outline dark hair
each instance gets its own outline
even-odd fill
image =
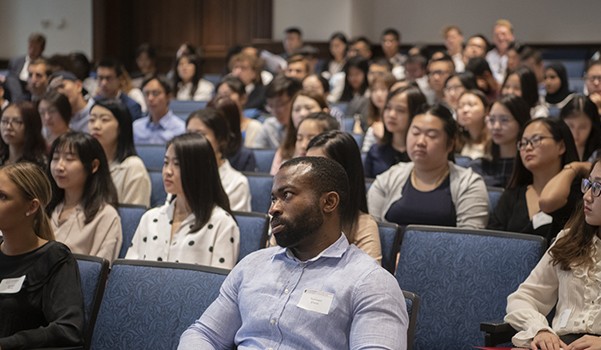
[[[302,36],[302,32],[300,28],[296,27],[287,27],[284,32],[287,34],[296,34],[300,36]]]
[[[447,137],[447,146],[451,146],[451,150],[448,155],[448,160],[454,161],[454,149],[458,133],[458,125],[453,116],[452,111],[448,107],[441,103],[437,103],[429,107],[427,104],[421,105],[419,109],[414,117],[418,115],[427,114],[439,118],[443,123],[443,129]]]
[[[37,110],[31,102],[27,101],[22,101],[9,104],[5,109],[1,111],[0,119],[9,107],[14,107],[18,109],[23,121],[24,135],[24,140],[23,153],[21,157],[17,162],[28,161],[36,164],[42,167],[46,165],[46,142],[42,134],[42,125],[41,118]],[[0,159],[3,165],[9,159],[9,145],[0,137]]]
[[[343,224],[351,228],[348,232],[344,231],[351,242],[354,237],[348,237],[357,221],[359,216],[360,211],[366,213],[368,212],[367,206],[365,180],[364,171],[359,148],[354,138],[348,133],[337,130],[332,130],[318,135],[311,140],[307,146],[307,150],[314,148],[322,148],[327,157],[339,163],[346,171],[349,183],[349,201],[347,206],[341,215]]]
[[[30,42],[36,42],[40,44],[42,49],[42,52],[45,48],[46,44],[46,38],[44,34],[38,32],[34,32],[29,35],[28,40]]]
[[[539,64],[543,62],[543,58],[541,53],[540,51],[527,46],[523,46],[520,52],[520,59],[521,61],[525,61],[530,59],[534,59],[535,63]]]
[[[511,94],[501,97],[491,105],[491,108],[496,103],[500,104],[509,111],[511,115],[514,119],[519,125],[519,130],[523,130],[526,124],[531,118],[530,113],[530,109],[525,101],[522,97],[516,95]],[[498,160],[500,157],[500,147],[493,142],[491,148],[491,152],[493,160]]]
[[[101,208],[108,203],[117,209],[118,201],[117,192],[111,177],[108,162],[101,144],[93,137],[87,133],[77,132],[68,132],[58,137],[52,144],[50,155],[53,159],[56,152],[67,150],[77,156],[83,165],[84,170],[86,174],[86,179],[82,193],[81,204],[84,210],[85,219],[84,224],[90,223]],[[53,197],[47,207],[47,213],[51,215],[56,206],[64,200],[65,190],[59,187],[52,176],[51,171],[52,164],[49,161],[48,171],[48,175],[51,181]],[[96,172],[92,172],[94,159],[99,163]]]
[[[303,177],[307,178],[305,183],[311,185],[310,190],[318,197],[327,192],[336,192],[339,196],[340,200],[338,210],[342,222],[342,213],[345,212],[349,202],[349,183],[347,174],[343,167],[336,161],[323,157],[298,157],[287,161],[281,165],[279,170],[299,165],[306,165],[310,167],[311,171],[305,172]]]
[[[522,96],[528,104],[531,109],[539,102],[538,83],[535,75],[532,70],[525,66],[519,66],[515,71],[510,73],[506,76],[501,89],[502,91],[505,86],[507,81],[511,75],[517,75],[519,79]]]
[[[311,77],[316,77],[321,85],[324,91],[324,95],[325,94],[330,92],[330,88],[329,81],[321,75],[319,74],[311,74],[309,75],[303,79],[303,82],[307,79]]]
[[[96,65],[96,69],[101,68],[106,68],[111,69],[115,71],[117,77],[119,78],[123,75],[124,71],[124,68],[120,61],[116,59],[108,57],[105,57],[100,60]]]
[[[484,41],[485,43],[485,52],[489,51],[491,45],[487,38],[482,34],[478,33],[469,37],[466,43],[469,42],[470,39],[474,38],[478,38]]]
[[[90,76],[91,64],[88,58],[84,53],[80,52],[74,52],[69,55],[72,62],[72,71],[76,76],[79,80],[83,81]]]
[[[96,101],[90,110],[90,113],[94,106],[99,106],[109,110],[118,123],[118,128],[117,145],[115,158],[118,162],[122,162],[127,158],[131,156],[137,155],[133,139],[132,117],[127,107],[117,100],[109,99],[101,99]]]
[[[444,86],[446,86],[451,79],[455,77],[459,79],[461,83],[465,90],[471,90],[478,89],[476,79],[473,73],[469,71],[463,71],[465,72],[451,74],[446,80]]]
[[[409,86],[405,87],[394,90],[389,93],[386,100],[385,109],[389,102],[395,97],[404,93],[407,97],[407,106],[409,118],[407,122],[407,130],[409,126],[413,117],[423,110],[423,106],[427,104],[427,100],[425,96],[419,88],[414,86]],[[382,138],[382,144],[390,145],[392,143],[393,135],[384,125],[384,134]]]
[[[586,222],[584,211],[584,202],[580,200],[565,226],[566,234],[557,240],[554,246],[550,249],[549,253],[552,258],[551,262],[554,266],[559,265],[562,270],[567,271],[580,266],[587,267],[592,267],[595,262],[591,256],[594,244],[592,239],[599,233],[599,226],[595,225],[591,225]],[[597,157],[590,168],[592,170],[597,163],[598,165],[601,159]]]
[[[596,104],[587,96],[579,94],[573,97],[560,111],[560,118],[565,121],[565,119],[582,114],[589,118],[592,124],[592,128],[587,140],[582,160],[585,161],[592,155],[595,150],[601,148],[601,124],[600,117]]]
[[[563,101],[570,95],[569,82],[566,68],[561,62],[557,61],[549,63],[545,68],[545,72],[547,70],[553,70],[560,80],[560,88],[555,93],[551,93],[547,92],[545,96],[545,102],[552,104],[557,104]]]
[[[215,206],[219,206],[224,210],[232,215],[230,208],[229,199],[223,188],[220,178],[217,163],[213,149],[207,139],[200,134],[190,133],[186,133],[175,137],[167,143],[167,148],[173,144],[175,154],[179,162],[181,183],[188,204],[195,217],[195,221],[190,231],[195,232],[201,229],[209,220]]]
[[[221,85],[226,85],[232,92],[236,93],[240,96],[246,96],[246,92],[244,83],[237,77],[231,75],[227,75],[219,82],[215,89],[215,91],[217,91]]]
[[[469,59],[465,67],[465,71],[467,71],[471,72],[477,77],[482,76],[487,72],[491,74],[492,76],[492,71],[489,64],[488,63],[485,58],[481,57],[472,57],[474,58]]]
[[[373,78],[369,86],[370,92],[369,106],[367,118],[367,121],[370,126],[373,122],[381,120],[383,109],[381,110],[375,105],[372,99],[373,93],[375,86],[380,84],[384,85],[386,91],[389,92],[390,88],[397,82],[393,74],[387,71],[383,76],[378,75]]]
[[[177,70],[178,66],[182,59],[187,59],[190,63],[194,65],[195,71],[191,81],[192,86],[190,90],[190,99],[194,99],[193,98],[199,86],[200,81],[202,77],[202,71],[201,60],[199,56],[191,54],[183,54],[177,58],[174,65],[173,86],[174,91],[174,95],[176,95],[181,87],[179,83],[184,83],[183,82]]]
[[[157,57],[157,53],[156,49],[149,44],[148,43],[144,43],[137,47],[135,54],[135,58],[137,58],[144,53],[146,53],[149,58],[153,61],[156,61]]]
[[[458,101],[465,95],[471,95],[475,96],[479,99],[483,106],[485,115],[483,117],[483,131],[480,136],[480,140],[472,140],[470,134],[468,130],[458,123],[459,131],[458,135],[455,149],[459,152],[465,145],[471,144],[474,142],[482,142],[486,144],[485,151],[486,155],[490,150],[490,144],[488,141],[490,140],[490,136],[486,129],[485,117],[490,110],[491,105],[488,99],[483,92],[477,89],[470,90],[466,90],[459,96]]]
[[[369,65],[368,60],[360,56],[356,56],[349,59],[345,65],[344,72],[346,77],[342,94],[339,100],[341,102],[348,102],[352,100],[355,92],[349,83],[349,74],[350,68],[355,68],[359,70],[364,73],[364,78],[358,92],[362,96],[368,88],[368,82],[367,77]]]
[[[518,140],[521,139],[525,130],[530,124],[537,123],[543,123],[549,131],[556,142],[563,142],[565,146],[565,150],[561,160],[561,167],[573,161],[578,161],[578,156],[573,137],[569,128],[563,120],[559,119],[539,117],[528,121],[520,131],[518,136]],[[511,189],[526,185],[532,184],[533,180],[533,177],[531,172],[525,168],[522,161],[518,149],[518,154],[515,159],[513,171],[507,187],[507,189]]]
[[[336,32],[332,34],[329,39],[328,42],[330,42],[335,39],[337,39],[341,41],[345,44],[348,44],[348,42],[347,38],[344,33],[340,32]]]
[[[68,98],[64,95],[53,90],[50,90],[44,94],[40,100],[41,101],[45,101],[52,106],[56,108],[60,115],[63,120],[68,126],[72,115],[72,110]]]
[[[421,55],[409,55],[406,60],[405,65],[415,63],[419,64],[422,69],[425,70],[427,67],[427,59],[425,56]]]
[[[265,96],[267,99],[281,96],[285,94],[289,97],[293,97],[296,93],[302,89],[302,85],[300,81],[296,79],[290,78],[280,74],[275,76],[271,82],[267,86],[265,92]]]
[[[154,75],[144,80],[141,86],[141,90],[142,89],[150,82],[156,79],[159,84],[160,84],[164,91],[166,95],[170,95],[172,93],[172,89],[170,84],[163,78],[159,76]]]
[[[217,109],[213,107],[209,107],[192,112],[188,117],[186,121],[186,127],[192,119],[198,119],[210,129],[212,130],[218,143],[220,151],[224,157],[228,149],[228,145],[231,137],[228,122],[223,114]]]
[[[387,28],[382,32],[382,36],[389,35],[395,36],[394,37],[397,42],[398,41],[401,39],[399,31],[393,28]]]
[[[323,132],[340,129],[340,125],[338,121],[334,117],[329,114],[325,112],[316,112],[310,114],[299,122],[299,128],[302,123],[307,120],[312,120],[318,122]]]

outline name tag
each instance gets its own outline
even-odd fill
[[[559,328],[564,328],[568,324],[568,320],[572,312],[572,309],[565,309],[561,314],[559,320]]]
[[[23,284],[26,276],[24,274],[23,276],[16,278],[7,278],[0,281],[0,294],[14,294],[19,292],[20,291]]]
[[[305,289],[297,306],[303,309],[320,313],[326,315],[328,314],[334,295],[330,293],[316,290],[309,289]]]
[[[552,216],[549,215],[543,212],[539,212],[533,216],[532,223],[533,221],[533,228],[536,229],[544,225],[552,223],[553,219]]]

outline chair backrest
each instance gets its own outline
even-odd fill
[[[84,331],[85,349],[89,348],[98,312],[102,299],[106,283],[109,270],[109,264],[108,260],[99,257],[77,254],[73,254],[77,261],[79,269],[84,305]]]
[[[396,266],[396,260],[399,249],[400,238],[399,227],[397,224],[390,223],[379,222],[378,227],[381,245],[382,255],[382,267],[389,271],[389,272],[393,273]]]
[[[504,191],[505,190],[501,187],[497,187],[489,186],[487,188],[489,203],[489,216],[491,216],[494,212],[497,205]]]
[[[238,261],[243,260],[241,259],[253,252],[266,247],[269,221],[269,217],[265,214],[261,213],[237,212],[234,212],[234,215],[240,230],[240,251]]]
[[[184,101],[172,99],[170,103],[169,107],[173,113],[181,119],[185,121],[192,112],[202,109],[206,108],[207,102],[205,101]]]
[[[164,144],[136,144],[135,148],[138,155],[142,160],[145,166],[149,170],[161,170],[163,166],[164,158],[165,153],[166,149]]]
[[[483,345],[483,338],[479,328],[481,321],[502,319],[505,314],[506,298],[524,281],[547,248],[545,239],[539,236],[506,232],[427,226],[417,226],[409,225],[403,232],[400,248],[400,256],[395,275],[401,287],[418,294],[421,299],[415,338],[415,349],[465,349]]]
[[[274,157],[277,150],[275,149],[268,149],[250,148],[254,154],[256,162],[257,169],[255,170],[259,173],[264,173],[269,174],[270,172]]]
[[[126,254],[128,249],[131,245],[132,240],[141,218],[147,209],[146,207],[137,205],[120,204],[118,208],[119,215],[121,220],[122,234],[123,237],[122,244],[118,258],[124,258]]]
[[[151,180],[151,207],[156,207],[160,206],[164,204],[167,197],[167,194],[164,188],[162,176],[162,171],[149,170],[148,173]]]
[[[205,310],[216,298],[228,271],[220,269],[195,265],[174,263],[127,260],[118,259],[114,262],[98,316],[92,339],[92,349],[176,349],[181,335]]]
[[[253,212],[263,213],[267,213],[271,204],[271,193],[273,182],[273,176],[266,174],[262,174],[250,172],[242,172],[247,177],[249,184],[251,195],[251,208]]]
[[[409,321],[407,333],[407,350],[412,350],[414,342],[416,323],[417,325],[417,316],[419,311],[420,299],[416,294],[408,291],[403,290],[403,294],[405,299],[406,305]]]
[[[470,157],[466,156],[462,156],[458,154],[455,154],[454,156],[455,164],[462,167],[466,168],[469,167],[469,166],[472,161],[472,160]]]

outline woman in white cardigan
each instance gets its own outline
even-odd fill
[[[435,105],[430,108],[417,114],[411,121],[407,137],[407,151],[412,162],[396,164],[376,178],[368,193],[368,211],[376,220],[396,223],[400,225],[418,224],[472,228],[485,228],[488,218],[488,197],[485,184],[482,178],[470,169],[465,169],[455,165],[452,161],[457,125],[449,109],[441,105]]]

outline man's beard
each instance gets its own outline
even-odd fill
[[[317,203],[314,205],[309,206],[302,212],[289,219],[284,219],[279,216],[274,216],[271,221],[272,223],[272,227],[279,225],[284,225],[283,230],[275,234],[274,236],[278,245],[282,247],[293,247],[306,237],[315,233],[323,223],[323,217],[320,209]]]

